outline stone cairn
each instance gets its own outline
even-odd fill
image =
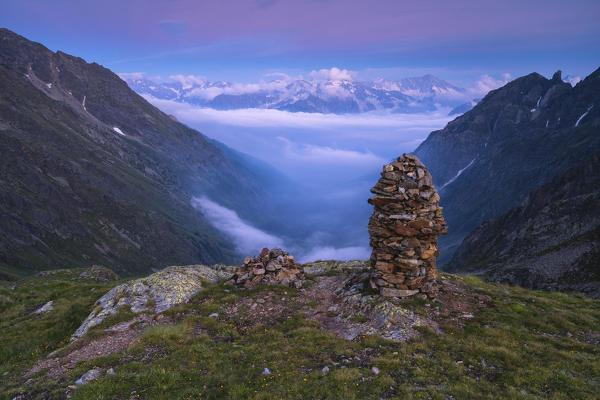
[[[385,165],[379,181],[370,191],[376,195],[367,201],[374,206],[374,211],[369,221],[370,244],[372,248],[371,262],[374,268],[371,279],[372,288],[379,291],[381,295],[389,297],[408,297],[421,292],[432,294],[435,289],[434,282],[438,276],[436,268],[436,257],[440,255],[437,246],[437,235],[448,233],[442,214],[442,208],[438,205],[440,198],[435,189],[430,173],[415,155],[405,154],[392,164]]]
[[[261,252],[258,256],[250,257],[246,257],[242,265],[227,283],[230,284],[251,288],[259,284],[276,285],[281,285],[300,288],[304,277],[302,273],[296,266],[295,259],[286,252],[278,248],[271,249],[263,248]]]

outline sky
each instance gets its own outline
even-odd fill
[[[356,72],[357,78],[368,79],[379,77],[393,79],[430,73],[464,86],[485,74],[497,77],[508,72],[513,77],[535,71],[550,76],[557,68],[569,75],[584,77],[600,65],[600,1],[594,0],[503,0],[478,0],[458,1],[436,0],[234,0],[207,1],[189,0],[1,0],[0,5],[0,25],[47,46],[97,62],[119,73],[144,72],[155,77],[182,74],[203,76],[210,80],[256,81],[268,74],[283,73],[295,76],[335,67]]]

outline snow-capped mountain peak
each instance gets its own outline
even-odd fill
[[[240,83],[224,81],[210,82],[206,80],[180,76],[161,82],[148,79],[124,79],[136,92],[157,98],[182,102],[218,109],[265,108],[297,112],[344,113],[354,113],[378,110],[407,113],[433,111],[440,105],[453,107],[466,101],[466,91],[432,75],[426,75],[421,77],[407,78],[395,81],[383,79],[377,79],[373,81],[353,81],[343,76],[332,79],[278,79],[256,83]]]

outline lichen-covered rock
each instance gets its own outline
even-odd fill
[[[94,303],[96,307],[71,337],[71,342],[81,337],[92,327],[97,325],[110,315],[115,314],[121,307],[125,307],[132,312],[139,312],[146,311],[152,313],[160,313],[175,305],[185,303],[201,290],[203,282],[215,282],[229,279],[232,275],[233,267],[191,265],[193,266],[176,266],[168,267],[147,277],[124,283],[112,289]],[[152,306],[147,303],[151,302]]]
[[[53,301],[49,301],[42,306],[35,310],[33,313],[38,314],[40,314],[48,312],[54,310]]]
[[[384,338],[401,342],[405,342],[419,335],[417,327],[424,326],[429,326],[438,331],[437,323],[430,319],[416,314],[403,306],[402,301],[392,298],[386,298],[379,295],[370,294],[368,281],[371,271],[366,268],[362,271],[345,273],[330,277],[317,278],[317,284],[311,288],[311,296],[319,301],[333,305],[327,308],[327,314],[320,312],[315,316],[328,330],[345,339],[352,340],[362,336],[379,335]],[[333,319],[330,314],[337,314]],[[334,296],[327,294],[333,292]]]
[[[102,372],[102,370],[98,368],[95,368],[88,371],[81,376],[75,383],[75,385],[82,385],[88,383],[97,379],[101,376]]]
[[[354,339],[359,336],[379,335],[384,338],[396,341],[405,342],[418,335],[416,328],[420,326],[432,326],[437,330],[437,325],[432,321],[415,314],[411,311],[399,305],[389,301],[380,301],[380,296],[370,295],[363,295],[358,293],[343,298],[343,302],[356,310],[357,315],[365,316],[364,321],[354,321],[350,320],[346,322],[343,330],[340,330],[340,336],[350,340]]]

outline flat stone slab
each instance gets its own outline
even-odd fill
[[[419,290],[407,290],[392,288],[383,287],[381,290],[380,294],[385,297],[409,297],[419,293]]]

